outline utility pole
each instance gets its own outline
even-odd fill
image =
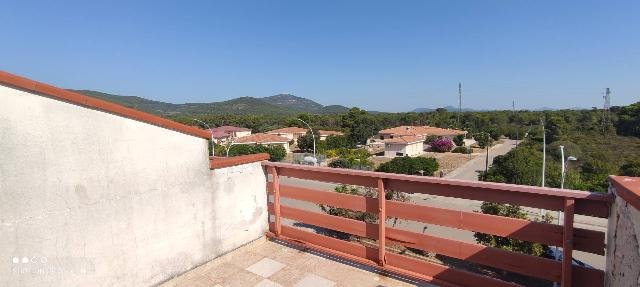
[[[543,139],[543,150],[542,169],[542,176],[541,187],[545,187],[545,181],[546,161],[546,134],[544,126],[544,122],[542,118],[540,121],[542,127]]]
[[[459,91],[459,104],[458,109],[457,124],[457,128],[460,128],[460,118],[462,111],[462,107],[461,109],[462,103],[462,95],[461,86],[461,82],[459,82],[458,93]]]
[[[520,139],[520,122],[519,124],[518,119],[516,116],[516,100],[513,100],[511,103],[511,108],[513,111],[513,120],[516,124],[516,147],[518,146],[518,142]]]
[[[541,187],[545,187],[545,183],[546,163],[546,132],[544,126],[544,122],[542,118],[541,117],[540,122],[540,123],[542,127],[543,139],[543,152],[542,167],[541,186]],[[544,212],[542,208],[541,207],[539,214],[542,218]]]
[[[486,155],[485,166],[484,181],[486,181],[488,173],[488,169],[489,153],[489,144],[487,144],[486,149]]]
[[[610,123],[610,97],[611,91],[610,93],[610,88],[606,88],[605,91],[603,98],[604,98],[603,112],[602,125],[602,131],[604,135],[607,131]]]

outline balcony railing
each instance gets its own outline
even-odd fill
[[[274,220],[270,224],[270,236],[286,241],[377,268],[426,281],[442,286],[519,286],[514,283],[390,252],[386,246],[397,244],[549,281],[559,282],[563,286],[603,286],[604,271],[572,264],[571,260],[557,261],[496,248],[418,233],[385,226],[385,220],[380,220],[375,224],[281,205],[281,197],[376,214],[381,218],[392,217],[458,229],[489,234],[548,245],[562,247],[563,258],[572,258],[573,249],[604,256],[605,242],[605,232],[574,228],[574,214],[608,218],[611,195],[569,190],[435,178],[296,165],[281,163],[263,162],[272,180],[266,185],[270,196],[269,211]],[[382,196],[374,198],[344,194],[280,184],[280,176],[377,188],[379,196],[384,194],[384,190],[389,190],[509,204],[564,212],[564,225],[550,224],[512,218],[426,206],[386,199]],[[350,234],[377,241],[376,247],[362,245],[307,231],[282,224],[283,218]]]

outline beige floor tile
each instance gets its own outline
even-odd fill
[[[224,264],[220,265],[212,266],[205,271],[202,275],[210,280],[212,283],[219,284],[226,282],[226,279],[241,271],[245,271],[243,269],[235,265],[231,264]]]
[[[246,268],[246,270],[258,275],[264,278],[268,278],[269,277],[280,270],[286,266],[285,264],[279,262],[269,258],[263,258],[261,260]]]
[[[294,285],[294,287],[331,287],[336,286],[336,282],[330,280],[326,278],[313,274],[308,274]]]
[[[257,284],[253,286],[255,287],[284,287],[282,285],[268,279],[265,279],[261,281]]]
[[[296,283],[304,278],[308,273],[307,271],[299,269],[298,266],[292,265],[288,265],[278,272],[272,275],[269,279],[280,284],[284,286],[292,286]]]
[[[241,270],[225,278],[224,282],[220,283],[223,287],[240,287],[253,286],[263,280],[261,276],[257,275],[245,270]]]
[[[228,263],[233,264],[243,269],[248,267],[265,258],[265,256],[254,252],[248,251],[249,252],[244,252],[241,254],[237,256],[235,256],[230,259],[229,259]]]

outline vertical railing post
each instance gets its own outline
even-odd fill
[[[575,200],[572,198],[565,198],[564,203],[564,218],[563,241],[563,249],[562,272],[562,278],[561,287],[568,287],[572,286],[572,267],[573,235],[573,224],[574,218]]]
[[[379,265],[384,266],[386,262],[385,256],[386,248],[385,242],[386,240],[385,230],[386,226],[386,203],[384,181],[382,178],[378,178],[378,211],[379,243]]]
[[[281,223],[280,200],[280,188],[278,172],[276,167],[270,167],[270,171],[272,178],[273,192],[273,196],[274,218],[275,216],[274,222],[275,228],[274,232],[278,238],[281,234]]]

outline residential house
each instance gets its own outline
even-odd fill
[[[424,151],[424,140],[418,137],[414,136],[400,136],[383,140],[384,144],[384,157],[409,156],[416,156],[422,154]]]
[[[326,140],[327,137],[331,135],[336,136],[341,136],[345,134],[343,133],[338,131],[322,130],[318,130],[319,139],[322,140]]]
[[[235,139],[233,143],[234,145],[239,144],[251,144],[272,145],[282,145],[286,151],[286,152],[290,152],[289,145],[289,140],[288,138],[272,134],[258,133],[253,134]]]
[[[287,128],[282,128],[266,132],[266,134],[276,135],[279,136],[284,137],[290,140],[294,140],[294,142],[297,142],[297,139],[302,136],[306,134],[308,130],[304,128],[294,127],[285,127]]]
[[[224,143],[228,140],[247,136],[251,134],[251,130],[246,128],[231,126],[221,126],[212,129],[213,135],[214,140],[219,144]]]
[[[392,139],[403,136],[411,136],[415,137],[420,138],[424,140],[429,136],[438,136],[452,138],[456,136],[461,134],[463,135],[467,133],[466,131],[451,129],[447,129],[428,126],[401,126],[383,130],[378,132],[378,136],[380,140]]]

